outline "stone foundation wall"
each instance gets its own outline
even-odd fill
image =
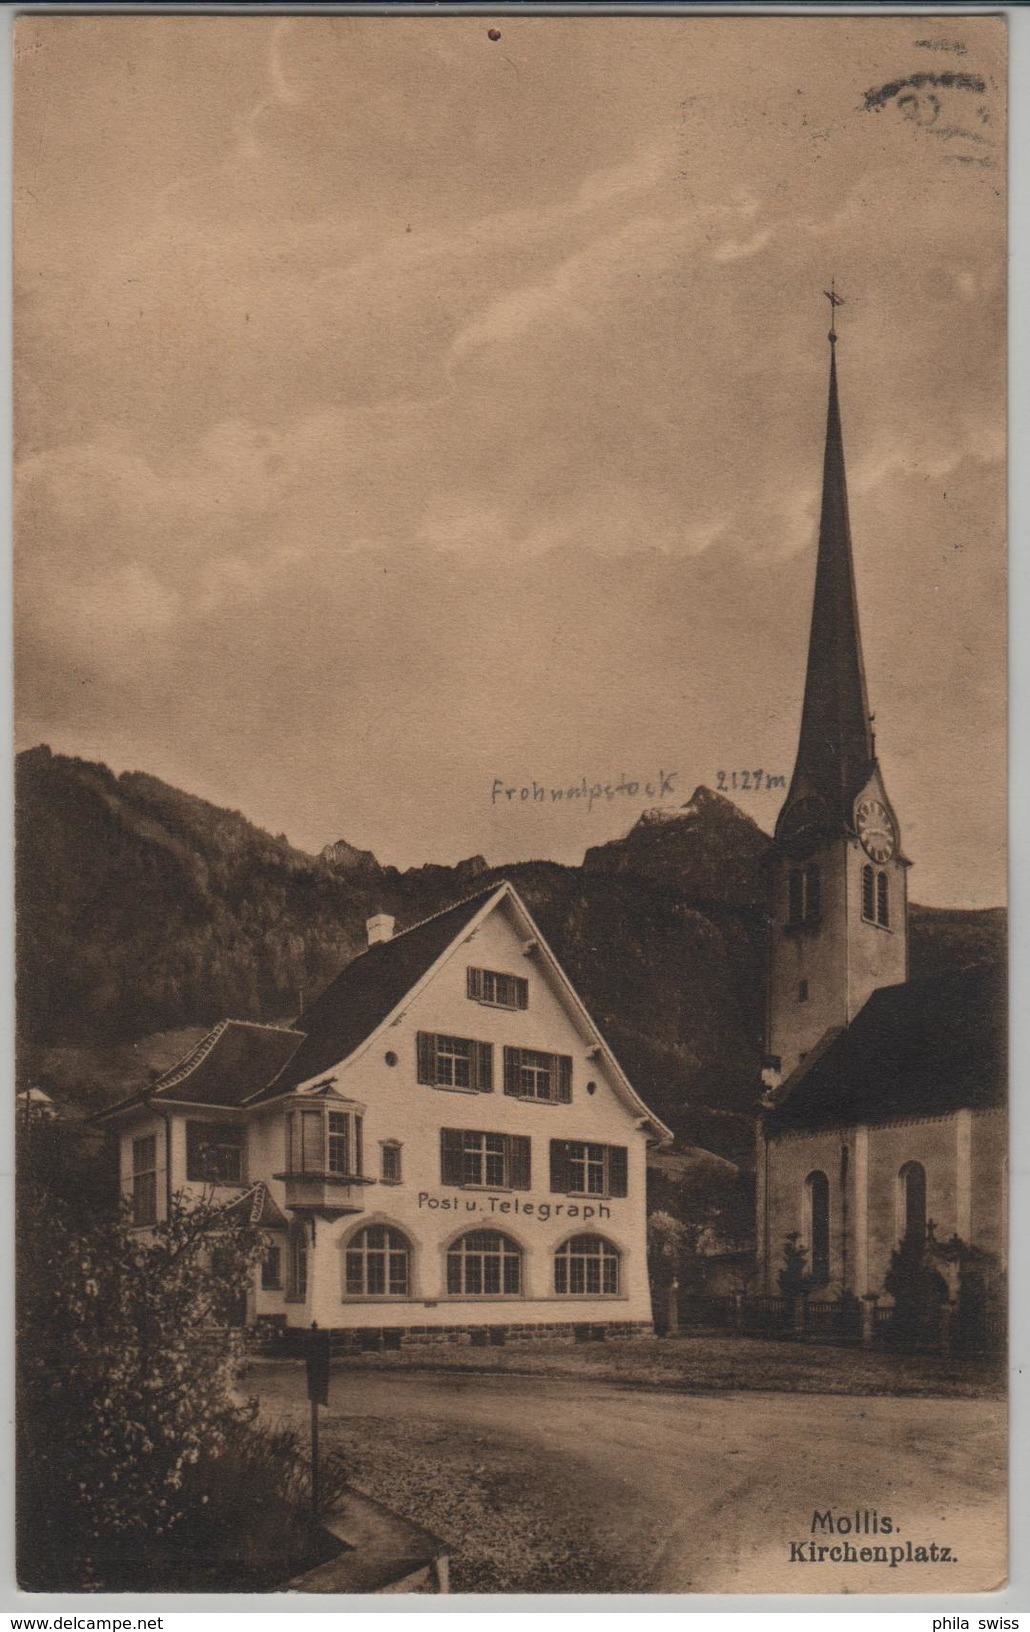
[[[336,1355],[449,1345],[491,1347],[547,1341],[567,1343],[631,1339],[653,1336],[653,1327],[647,1322],[608,1321],[604,1322],[503,1323],[469,1326],[419,1326],[380,1328],[332,1329],[330,1335],[331,1352]],[[302,1328],[280,1328],[274,1332],[268,1330],[252,1334],[251,1349],[268,1354],[299,1355],[303,1353],[307,1334]]]

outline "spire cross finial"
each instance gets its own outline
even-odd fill
[[[837,337],[835,327],[836,308],[844,304],[844,298],[836,293],[835,286],[835,280],[831,280],[831,291],[823,291],[830,304],[831,310],[831,326],[828,337],[832,346],[836,343]]]

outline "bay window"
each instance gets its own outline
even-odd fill
[[[354,1109],[332,1108],[321,1106],[290,1109],[286,1114],[286,1176],[314,1175],[348,1179],[361,1176],[363,1156],[362,1139],[362,1116]]]

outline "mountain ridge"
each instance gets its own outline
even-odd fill
[[[518,889],[626,1071],[648,1103],[686,1140],[738,1161],[750,1146],[760,1066],[766,921],[759,872],[770,838],[729,800],[702,787],[676,812],[644,813],[624,837],[590,849],[579,868],[540,860],[492,867],[479,855],[449,867],[430,863],[401,872],[341,839],[310,856],[246,820],[139,771],[115,774],[99,763],[57,755],[43,746],[20,754],[16,764],[16,838],[18,1015],[22,1070],[45,1075],[56,1054],[109,1048],[131,1063],[143,1039],[236,1018],[279,1022],[297,1014],[365,944],[366,918],[385,911],[403,928],[504,877]],[[1000,955],[1004,942],[1004,914],[912,908],[912,974]]]

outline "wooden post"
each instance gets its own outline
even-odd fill
[[[312,1508],[313,1516],[317,1519],[319,1511],[319,1455],[318,1432],[318,1401],[312,1398],[311,1403],[311,1478]]]
[[[864,1294],[861,1300],[861,1340],[864,1348],[872,1348],[875,1342],[876,1334],[876,1312],[878,1304],[878,1294]]]
[[[679,1282],[675,1275],[668,1286],[666,1312],[667,1326],[666,1335],[671,1337],[679,1334]]]
[[[320,1504],[319,1479],[318,1406],[328,1404],[330,1346],[330,1333],[318,1331],[317,1322],[312,1322],[308,1341],[307,1364],[307,1386],[311,1409],[311,1482],[313,1515],[317,1518]]]

